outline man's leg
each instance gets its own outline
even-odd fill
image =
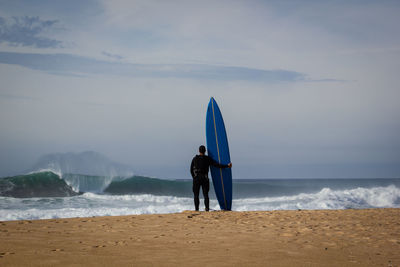
[[[209,198],[208,194],[209,190],[209,180],[210,179],[207,178],[203,179],[202,188],[204,198],[205,210],[208,211],[209,211]]]
[[[193,182],[193,186],[194,200],[195,210],[198,211],[199,209],[199,199],[200,185],[199,180],[198,178],[194,178]]]

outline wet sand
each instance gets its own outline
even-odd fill
[[[366,210],[275,211],[251,212],[197,212],[189,211],[173,214],[81,218],[0,222],[0,266],[163,266],[400,266],[400,209],[370,209]]]

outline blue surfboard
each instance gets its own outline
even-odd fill
[[[208,106],[206,120],[206,134],[208,154],[214,161],[225,165],[231,162],[230,157],[227,135],[222,115],[220,110],[214,98],[211,98]],[[232,200],[232,173],[231,168],[218,168],[211,165],[211,174],[216,196],[218,200],[220,208],[223,210],[231,210]]]

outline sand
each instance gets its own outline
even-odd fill
[[[0,222],[0,266],[167,266],[400,266],[400,209],[369,209],[363,210],[273,211],[251,212],[202,212],[186,211],[181,213],[127,216],[18,221]]]

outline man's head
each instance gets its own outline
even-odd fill
[[[206,150],[205,146],[203,145],[202,144],[199,148],[199,153],[201,154],[205,154]]]

